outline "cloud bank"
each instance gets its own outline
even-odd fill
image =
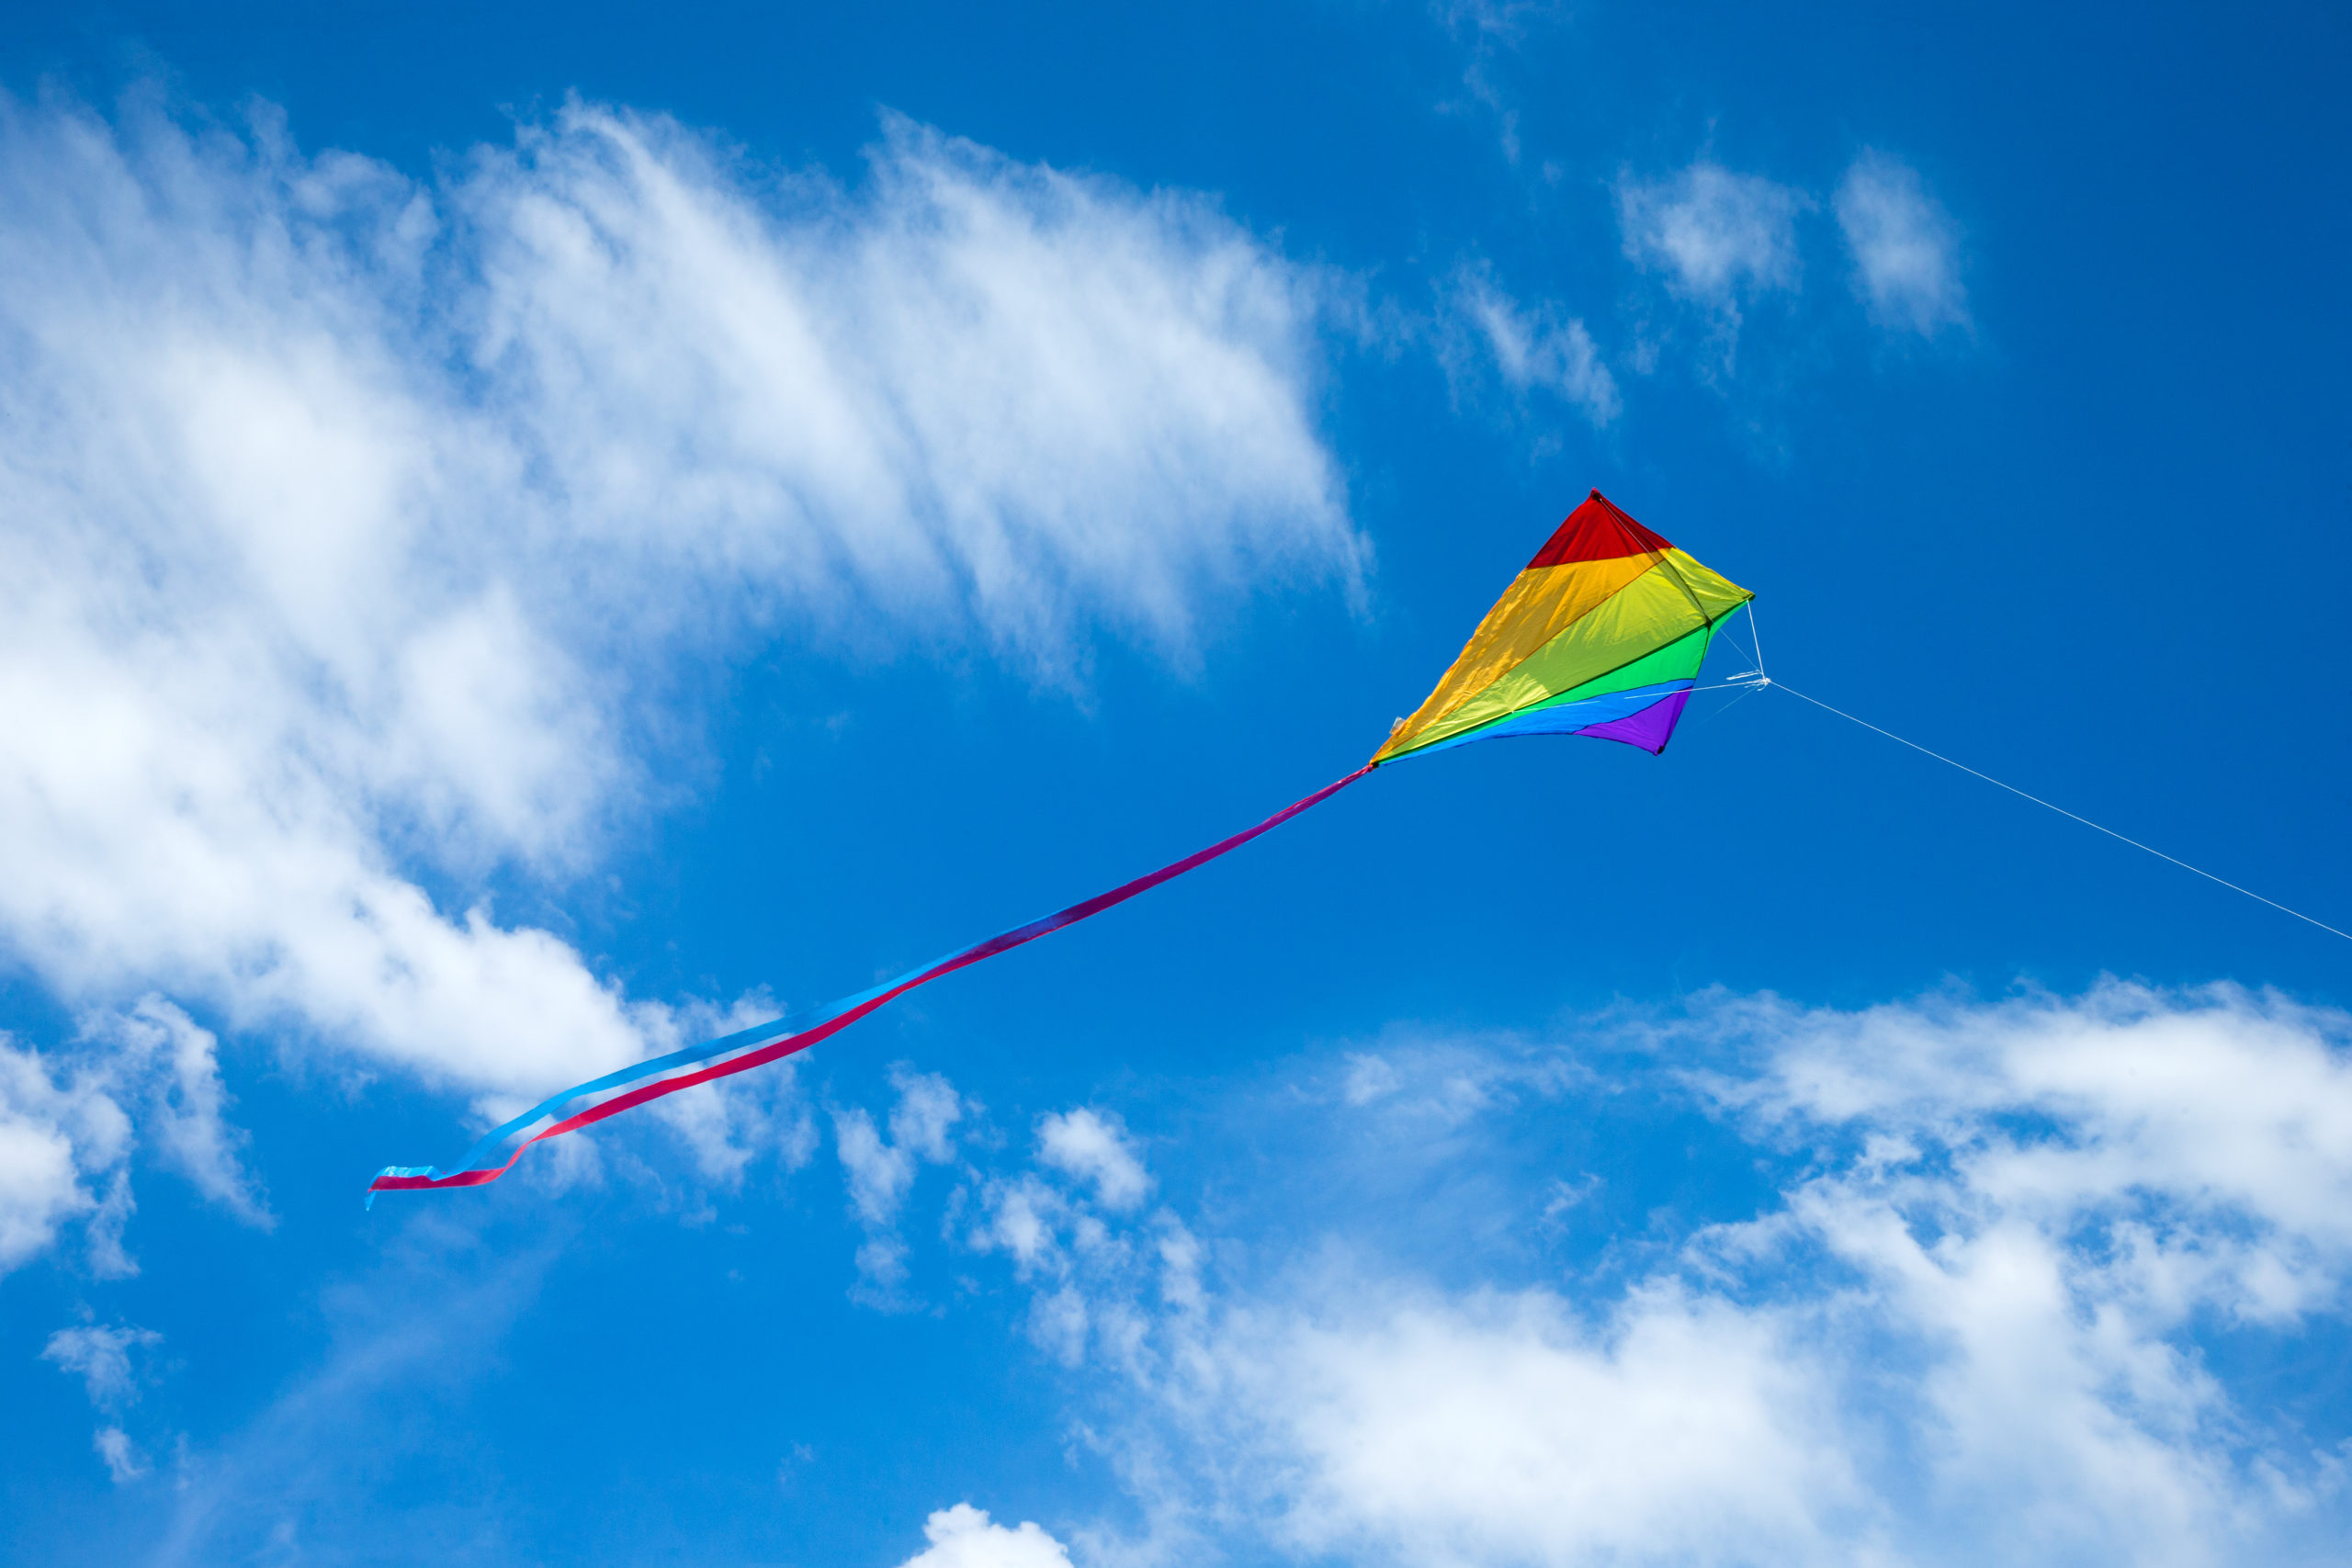
[[[2344,1433],[2312,1428],[2293,1390],[2245,1371],[2309,1336],[2352,1330],[2352,1019],[2226,988],[2177,995],[2111,983],[2078,998],[1939,999],[1848,1012],[1716,996],[1682,1019],[1608,1029],[1619,1090],[1648,1070],[1733,1135],[1732,1157],[1781,1172],[1758,1212],[1689,1224],[1671,1240],[1612,1232],[1603,1255],[1550,1278],[1512,1278],[1508,1259],[1542,1230],[1557,1171],[1491,1168],[1464,1179],[1508,1217],[1474,1278],[1442,1283],[1412,1266],[1434,1240],[1409,1228],[1393,1263],[1359,1234],[1268,1269],[1209,1266],[1246,1251],[1247,1232],[1199,1240],[1166,1209],[1128,1221],[1070,1181],[1049,1148],[1030,1175],[998,1179],[978,1247],[1010,1252],[1033,1294],[1032,1333],[1061,1360],[1097,1371],[1075,1388],[1161,1539],[1250,1540],[1306,1559],[1476,1566],[1622,1562],[2326,1562],[2347,1520]],[[1393,1051],[1323,1080],[1335,1138],[1380,1143],[1417,1125],[1457,1163],[1595,1088],[1577,1052],[1449,1046]],[[1462,1115],[1428,1115],[1468,1074],[1485,1086]],[[1385,1092],[1353,1093],[1377,1058]]]
[[[1231,1559],[1493,1567],[1649,1563],[2329,1562],[2352,1518],[2341,1413],[2277,1367],[2327,1364],[2352,1315],[2352,1018],[2229,987],[2172,993],[2110,982],[2079,997],[1940,998],[1851,1011],[1713,993],[1677,1014],[1625,1013],[1539,1042],[1396,1035],[1281,1068],[1226,1114],[1184,1111],[1185,1139],[1148,1143],[1101,1104],[1038,1116],[1035,1140],[1009,1141],[946,1079],[901,1069],[883,1107],[837,1107],[832,1124],[855,1217],[893,1247],[889,1284],[861,1298],[894,1312],[1002,1292],[1059,1397],[1080,1463],[1105,1462],[1123,1494],[1086,1516],[1004,1527],[967,1503],[933,1514],[917,1563],[994,1568]],[[55,1337],[50,1359],[86,1382],[107,1432],[124,1432],[145,1331],[87,1325]],[[300,1417],[322,1428],[404,1409],[400,1379],[345,1394],[324,1374]],[[272,1484],[198,1450],[181,1462],[208,1481],[221,1529],[240,1529]],[[925,1214],[920,1172],[946,1165],[954,1190]],[[1149,1150],[1247,1183],[1151,1168]],[[125,1436],[122,1477],[147,1462]],[[1608,1174],[1556,1152],[1583,1146]]]
[[[493,874],[559,888],[591,866],[692,745],[693,668],[783,636],[858,653],[977,646],[1050,687],[1083,682],[1088,646],[1107,635],[1188,661],[1202,614],[1269,581],[1355,584],[1364,560],[1317,423],[1318,282],[1201,200],[1023,164],[894,118],[856,186],[770,171],[671,121],[579,103],[421,184],[365,157],[296,150],[266,112],[241,130],[134,105],[111,121],[73,106],[0,106],[0,951],[73,1010],[120,1014],[153,990],[241,1032],[266,1032],[506,1103],[671,1044],[711,1021],[691,1007],[623,996],[556,933],[502,922],[481,894]],[[113,1167],[96,1100],[17,1061],[0,1108],[0,1268],[96,1202],[76,1174]],[[257,1213],[199,1097],[180,1101],[158,1145],[212,1197]]]

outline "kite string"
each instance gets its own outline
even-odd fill
[[[2336,928],[2018,788],[1835,707],[1775,680],[1767,682],[1770,686],[2027,800],[2233,891],[2350,942],[2352,933]]]

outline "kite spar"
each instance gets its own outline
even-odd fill
[[[576,1131],[662,1096],[759,1066],[808,1047],[917,987],[1078,922],[1223,855],[1322,802],[1376,769],[1407,757],[1507,736],[1570,735],[1613,740],[1660,754],[1671,737],[1718,626],[1754,597],[1636,522],[1596,491],[1558,528],[1480,623],[1466,647],[1420,707],[1396,726],[1366,764],[1240,833],[1110,891],[979,942],[866,991],[816,1010],[642,1062],[563,1091],[490,1133],[454,1167],[386,1167],[369,1185],[369,1203],[377,1192],[478,1186],[498,1179],[531,1145]]]

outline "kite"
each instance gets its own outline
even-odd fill
[[[1570,735],[1613,740],[1660,754],[1676,728],[1716,630],[1754,597],[1636,522],[1595,490],[1563,523],[1479,624],[1467,645],[1420,707],[1395,724],[1385,741],[1364,765],[1256,825],[1115,889],[977,942],[865,991],[819,1009],[641,1062],[562,1091],[490,1133],[454,1167],[390,1167],[369,1183],[368,1202],[377,1192],[478,1186],[498,1179],[534,1144],[576,1131],[671,1093],[757,1067],[815,1044],[913,988],[1078,922],[1227,853],[1329,798],[1373,772],[1410,756],[1509,736]]]

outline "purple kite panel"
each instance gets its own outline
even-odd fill
[[[1590,726],[1576,731],[1577,735],[1621,741],[1657,754],[1662,752],[1687,703],[1689,692],[1678,692],[1627,717]]]

